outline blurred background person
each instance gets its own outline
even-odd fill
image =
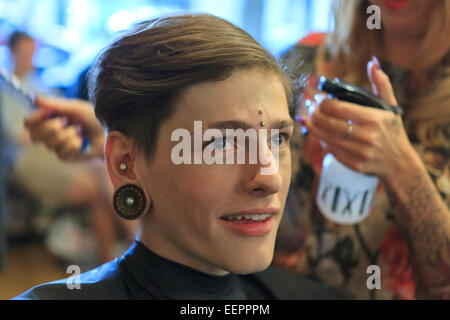
[[[36,48],[35,40],[26,33],[18,30],[13,32],[9,37],[8,42],[8,46],[11,53],[12,65],[12,72],[23,84],[30,75],[34,68],[33,61],[33,56],[35,52]]]
[[[25,86],[29,91],[56,95],[61,95],[60,91],[56,88],[51,88],[44,85],[40,79],[38,72],[33,63],[33,58],[36,51],[36,41],[30,35],[23,31],[15,30],[8,36],[8,46],[10,53],[11,63],[9,68],[11,74]]]
[[[299,78],[303,74],[310,74],[306,84],[303,102],[299,110],[300,120],[308,131],[308,135],[299,135],[294,144],[293,157],[298,159],[284,219],[280,228],[275,262],[295,272],[308,275],[330,285],[346,287],[360,299],[383,299],[450,298],[450,174],[450,36],[450,1],[409,0],[405,1],[343,1],[335,1],[335,30],[327,34],[315,33],[302,39],[283,56],[290,68]],[[380,180],[373,202],[370,216],[361,222],[353,225],[338,225],[325,218],[317,207],[315,199],[324,156],[331,151],[339,161],[355,170],[378,176]],[[336,77],[372,90],[369,80],[380,68],[390,77],[395,96],[405,112],[403,122],[387,112],[370,108],[356,108],[331,100],[318,104],[314,102],[319,76],[323,75],[332,79]],[[369,276],[366,269],[372,265],[380,266],[381,273],[381,290],[370,290],[365,283]],[[380,9],[381,29],[371,29],[367,27],[369,5],[375,5]],[[346,140],[347,122],[352,119],[371,119],[366,123],[355,123],[350,138]],[[384,88],[384,92],[391,92],[392,88]],[[390,104],[397,104],[393,98]]]
[[[10,204],[9,225],[13,226],[22,216],[28,221],[33,221],[26,227],[30,230],[21,230],[32,234],[17,234],[13,227],[7,230],[9,239],[31,236],[43,237],[47,244],[61,259],[88,265],[109,260],[116,255],[120,242],[124,237],[126,244],[133,239],[134,231],[130,228],[125,228],[125,235],[121,234],[119,228],[123,231],[124,223],[120,223],[111,213],[111,205],[109,201],[111,187],[106,178],[106,171],[101,161],[96,160],[80,163],[64,163],[42,145],[33,145],[23,127],[23,119],[31,111],[12,98],[3,105],[5,135],[16,150],[9,176],[8,184]],[[33,65],[33,56],[36,49],[35,40],[24,31],[13,31],[10,36],[8,43],[11,54],[13,76],[30,92],[49,94],[55,96],[59,90],[51,90],[43,85]],[[55,127],[63,127],[72,132],[76,132],[77,128],[69,124],[66,119],[52,119],[48,121]],[[89,242],[89,238],[96,241]],[[29,203],[23,207],[23,203]]]

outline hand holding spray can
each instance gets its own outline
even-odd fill
[[[370,213],[373,199],[378,183],[378,177],[354,171],[348,168],[336,159],[331,153],[324,157],[322,170],[316,198],[316,202],[320,210],[325,217],[334,222],[340,224],[356,224],[368,217]],[[338,80],[340,79],[330,80],[322,77],[319,82],[318,89],[327,93],[333,97],[341,100],[369,107],[377,108],[391,111],[402,116],[403,112],[402,107],[396,106],[392,106],[367,90],[354,85]]]

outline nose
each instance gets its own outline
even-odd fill
[[[249,179],[246,184],[246,192],[255,195],[265,196],[277,193],[280,191],[282,184],[282,177],[279,171],[278,155],[275,151],[274,153],[265,143],[264,146],[260,146],[262,149],[257,164],[252,165],[248,165],[249,169]]]

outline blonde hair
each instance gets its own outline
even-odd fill
[[[416,52],[414,59],[414,69],[411,74],[415,80],[426,79],[426,81],[420,81],[416,91],[413,104],[408,111],[404,118],[406,125],[414,123],[415,133],[421,141],[429,140],[428,128],[432,124],[450,122],[450,0],[436,1],[435,9],[431,17],[429,27],[421,46]],[[368,0],[357,1],[353,0],[335,0],[333,8],[334,14],[334,31],[328,35],[325,43],[320,49],[316,65],[317,71],[329,77],[339,77],[348,81],[370,88],[366,70],[366,65],[373,55],[383,58],[383,50],[382,29],[369,29],[366,25]]]

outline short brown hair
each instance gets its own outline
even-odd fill
[[[132,30],[112,43],[101,53],[90,74],[89,96],[95,107],[96,116],[108,130],[117,130],[134,139],[136,146],[144,151],[150,159],[155,148],[159,129],[163,121],[168,119],[174,111],[177,100],[189,86],[208,81],[218,81],[227,79],[235,69],[256,67],[277,74],[284,85],[288,102],[291,107],[292,93],[290,81],[273,56],[246,32],[223,19],[207,14],[189,14],[159,18],[139,23]]]

